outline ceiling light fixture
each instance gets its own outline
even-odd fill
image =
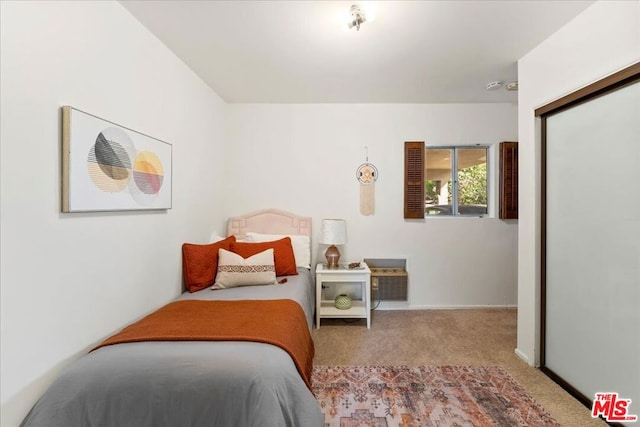
[[[363,11],[360,6],[353,4],[350,9],[350,20],[348,23],[348,29],[355,27],[358,32],[362,23],[366,22],[366,17]]]
[[[495,82],[491,82],[486,85],[486,90],[495,90],[501,87],[502,87],[503,83],[502,81],[493,81]]]
[[[518,81],[514,81],[509,83],[506,85],[506,90],[509,91],[518,91]]]

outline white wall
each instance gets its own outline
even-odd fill
[[[497,104],[383,105],[377,104],[252,105],[238,104],[229,106],[230,163],[234,165],[228,175],[234,190],[228,197],[232,215],[267,207],[277,207],[313,217],[316,240],[321,218],[346,218],[349,242],[341,250],[344,260],[383,257],[407,257],[409,261],[410,307],[502,306],[515,305],[517,272],[517,221],[504,221],[494,218],[432,218],[408,221],[403,219],[404,141],[424,141],[432,145],[473,144],[494,144],[506,140],[516,140],[517,110],[514,104]],[[379,168],[379,178],[376,184],[376,213],[372,217],[359,214],[359,186],[355,174],[357,167],[365,161],[365,144],[369,149],[369,160]]]
[[[540,253],[540,150],[539,125],[534,116],[535,109],[630,65],[640,59],[640,1],[598,1],[519,61],[519,103],[518,122],[519,144],[519,216],[518,259],[518,336],[516,352],[531,365],[537,365],[539,361]]]
[[[225,220],[222,152],[225,104],[117,2],[0,2],[1,7],[1,321],[1,401],[2,426],[16,426],[50,382],[68,362],[123,325],[175,297],[181,290],[181,242],[207,240],[213,225],[221,226]],[[173,209],[167,211],[75,214],[60,214],[60,105],[68,104],[173,144]]]

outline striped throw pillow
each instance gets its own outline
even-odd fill
[[[218,260],[218,267],[215,282],[211,289],[220,289],[231,288],[240,286],[261,285],[276,284],[276,277],[274,259],[274,249],[268,249],[247,258],[246,259],[236,253],[228,251],[224,249],[219,249]]]

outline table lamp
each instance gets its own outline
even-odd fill
[[[341,219],[324,219],[322,222],[321,227],[319,243],[330,245],[325,252],[325,256],[327,260],[327,268],[338,268],[340,256],[340,253],[338,249],[335,245],[342,245],[347,243],[346,221]]]

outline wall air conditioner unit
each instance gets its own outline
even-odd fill
[[[407,293],[408,289],[408,274],[406,270],[406,259],[379,259],[365,258],[364,260],[370,268],[371,272],[372,301],[408,301]]]

